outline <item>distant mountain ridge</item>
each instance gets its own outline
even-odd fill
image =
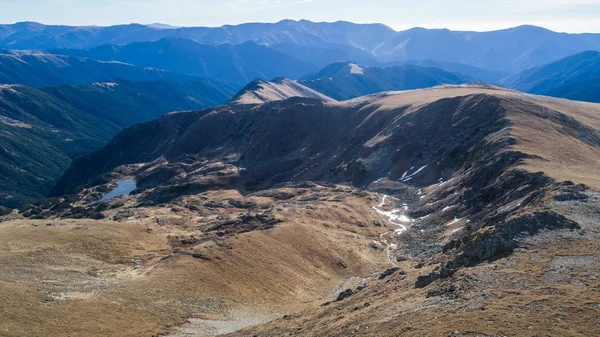
[[[591,102],[600,102],[600,52],[596,51],[586,51],[537,68],[530,69],[519,74],[510,77],[504,80],[503,84],[517,90],[531,93]]]
[[[164,80],[187,81],[205,81],[205,79],[188,75],[178,74],[165,70],[144,68],[121,62],[103,61],[71,56],[49,54],[45,52],[29,51],[14,51],[0,50],[0,83],[7,84],[20,84],[33,87],[53,86],[66,84],[79,85],[116,78],[134,81],[149,81]]]
[[[210,82],[179,83],[171,81],[135,82],[117,80],[80,86],[62,86],[39,89],[18,85],[0,85],[0,205],[14,207],[44,197],[75,157],[84,155],[103,146],[108,140],[124,128],[159,117],[165,113],[175,110],[191,110],[223,104],[229,100],[234,91],[226,86],[215,85]]]
[[[314,64],[296,59],[270,48],[251,42],[234,45],[230,44],[208,45],[190,39],[180,38],[166,38],[161,40],[152,42],[135,42],[124,46],[110,45],[104,45],[90,50],[64,49],[49,50],[51,53],[89,58],[104,61],[116,61],[134,64],[138,66],[163,69],[195,76],[215,78],[243,86],[255,78],[273,78],[279,76],[296,78],[318,69]]]
[[[347,62],[339,62],[331,65],[314,74],[304,78],[301,83],[306,86],[320,92],[337,100],[345,100],[385,91],[394,91],[426,88],[442,84],[462,84],[476,81],[476,80],[461,74],[448,72],[437,68],[408,65],[382,68],[372,67],[364,67],[355,63]]]
[[[211,28],[207,27],[189,27],[166,29],[137,24],[103,27],[46,26],[36,23],[26,22],[9,25],[0,25],[0,48],[17,49],[53,49],[57,48],[80,49],[89,49],[108,44],[125,45],[130,43],[156,41],[167,38],[179,38],[192,39],[201,43],[215,45],[226,43],[237,44],[252,42],[307,61],[321,67],[335,61],[351,61],[369,65],[375,65],[403,61],[416,61],[429,60],[440,62],[466,64],[487,70],[513,73],[552,62],[564,57],[587,50],[600,50],[600,34],[573,34],[559,33],[535,26],[523,26],[488,32],[451,31],[446,29],[433,29],[415,28],[398,32],[382,24],[356,24],[348,22],[318,23],[302,20],[285,20],[275,23],[252,23]]]

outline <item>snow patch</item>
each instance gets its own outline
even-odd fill
[[[350,69],[350,73],[353,74],[360,75],[364,75],[364,68],[363,68],[356,64],[352,63],[350,64],[349,65]]]
[[[444,212],[454,207],[454,205],[450,206],[448,206],[443,209],[442,208],[442,212]]]
[[[428,167],[428,164],[421,167],[413,173],[411,174],[409,174],[410,170],[414,169],[414,166],[409,170],[404,173],[401,179],[402,182],[406,182],[412,179],[412,177],[413,177],[418,174],[422,171],[427,167]],[[410,175],[407,175],[408,174]]]
[[[407,216],[403,214],[398,214],[402,212],[399,208],[391,211],[384,211],[381,207],[385,206],[387,198],[392,198],[387,195],[384,195],[382,201],[379,205],[372,207],[376,212],[388,218],[388,222],[398,227],[395,231],[396,234],[400,234],[407,231],[407,227],[403,224],[410,223],[411,219]],[[404,209],[409,209],[406,205]]]
[[[118,84],[113,82],[95,82],[97,83],[93,83],[93,85],[101,87],[109,88],[113,88],[118,86]]]

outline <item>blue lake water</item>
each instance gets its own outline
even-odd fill
[[[107,201],[115,198],[129,195],[133,191],[137,188],[136,184],[131,178],[126,180],[118,181],[117,184],[118,186],[110,192],[104,195],[99,202]]]

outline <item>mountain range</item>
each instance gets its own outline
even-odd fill
[[[158,117],[171,110],[189,110],[218,105],[230,101],[239,104],[259,104],[296,97],[311,97],[326,101],[342,101],[380,92],[419,89],[445,84],[461,84],[478,81],[468,76],[431,67],[408,65],[381,68],[365,66],[349,62],[335,63],[298,81],[280,77],[270,82],[258,78],[233,95],[242,85],[207,79],[187,74],[111,61],[99,61],[83,57],[43,53],[7,51],[0,56],[0,82],[21,84],[37,87],[95,81],[92,85],[45,87],[39,90],[10,84],[4,87],[4,104],[1,111],[6,135],[3,190],[8,197],[3,205],[15,206],[45,196],[73,158],[98,148],[123,128]],[[600,67],[598,52],[588,51],[504,79],[503,84],[516,90],[586,101],[598,101],[598,82]],[[161,53],[145,53],[148,49],[133,48],[131,59],[137,56],[142,60],[129,60],[182,71],[193,71],[194,61],[186,65],[170,57],[162,58]],[[249,63],[222,62],[215,56],[212,65],[232,75],[217,75],[239,83],[244,79]],[[204,47],[191,40],[177,40],[146,43],[154,51],[162,42],[182,42]],[[101,57],[100,48],[95,52],[78,51],[86,56]],[[119,55],[122,49],[110,45],[113,55]],[[36,153],[31,151],[32,140],[38,144]],[[268,76],[257,71],[255,75],[264,78]],[[18,174],[24,168],[28,178]],[[270,67],[268,63],[261,63],[265,70]],[[127,80],[108,80],[114,77],[124,78]],[[151,82],[144,79],[168,79]],[[179,55],[191,55],[180,50]],[[51,117],[39,118],[41,113]],[[232,45],[224,46],[229,52]]]
[[[43,52],[25,51],[0,51],[0,84],[20,84],[33,87],[55,86],[65,84],[78,85],[118,78],[133,81],[151,81],[162,80],[187,81],[198,81],[202,79],[188,75],[176,74],[165,70],[144,68],[120,62],[104,61],[61,55],[55,55]]]
[[[110,45],[105,45],[89,50],[58,49],[49,51],[56,54],[76,56],[105,61],[130,63],[142,67],[148,67],[169,70],[173,72],[218,79],[242,86],[258,77],[270,79],[279,76],[296,78],[318,69],[314,64],[294,58],[267,47],[250,42],[234,45],[230,44],[206,45],[193,40],[181,38],[170,38],[152,42],[136,42],[124,46]]]
[[[470,32],[417,28],[398,32],[380,24],[355,24],[347,22],[317,23],[304,20],[299,21],[285,20],[274,24],[256,23],[213,28],[199,27],[164,29],[136,24],[107,27],[87,27],[49,26],[28,22],[0,26],[0,48],[13,49],[42,50],[59,48],[64,49],[92,49],[106,44],[125,45],[136,42],[149,42],[172,38],[192,39],[202,44],[217,45],[226,43],[235,45],[252,42],[321,67],[337,61],[352,61],[370,66],[379,63],[428,60],[464,64],[487,70],[514,73],[552,62],[576,53],[588,50],[600,50],[600,34],[574,34],[558,33],[535,26],[522,26],[509,29],[487,32]]]
[[[528,25],[486,33],[416,28],[398,32],[381,24],[326,23],[286,20],[276,23],[253,23],[215,28],[133,24],[109,27],[50,26],[29,22],[0,26],[0,278],[0,336],[35,336],[333,336],[592,336],[597,329],[600,293],[600,105],[600,34],[563,34]]]
[[[444,71],[438,68],[421,67],[409,65],[405,65],[397,67],[380,68],[374,67],[364,67],[355,63],[342,62],[330,65],[317,73],[304,78],[301,83],[315,90],[338,100],[345,100],[385,91],[411,90],[431,87],[442,84],[460,84],[477,81],[462,74]]]

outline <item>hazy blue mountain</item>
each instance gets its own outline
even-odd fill
[[[413,65],[423,67],[435,67],[450,72],[460,73],[472,79],[473,81],[485,83],[496,84],[500,82],[510,74],[498,71],[488,70],[462,63],[442,62],[435,61],[428,59],[429,60],[409,61],[399,61],[384,65],[387,66]]]
[[[146,26],[154,28],[163,29],[174,29],[183,28],[180,26],[175,26],[167,24],[160,23],[158,22],[154,22],[156,23],[147,24]]]
[[[304,20],[298,21],[284,20],[277,23],[249,23],[238,25],[228,25],[213,28],[203,27],[186,27],[171,29],[149,25],[130,24],[107,27],[83,26],[78,27],[70,26],[48,26],[32,22],[25,22],[8,25],[0,25],[0,47],[15,49],[38,49],[61,48],[88,49],[107,44],[113,44],[122,45],[134,42],[156,41],[165,38],[174,37],[189,38],[207,44],[220,44],[224,43],[239,44],[250,41],[260,44],[273,45],[291,43],[309,46],[325,43],[333,43],[346,45],[369,51],[386,39],[397,33],[387,26],[379,24],[357,24],[346,22],[324,23],[316,23]]]
[[[600,102],[600,52],[594,51],[587,51],[560,60],[541,67],[531,69],[510,77],[504,80],[503,84],[514,89],[527,92],[577,100],[596,102]]]
[[[270,79],[279,76],[296,78],[318,69],[315,65],[289,56],[273,49],[250,42],[234,45],[229,44],[211,45],[203,44],[193,40],[180,38],[170,38],[152,42],[136,42],[124,46],[106,45],[87,50],[65,49],[52,50],[53,53],[84,57],[106,61],[116,61],[128,63],[143,67],[166,69],[174,72],[219,79],[240,85],[244,85],[256,78]]]
[[[44,52],[24,51],[6,51],[0,50],[0,83],[7,84],[19,84],[36,87],[52,86],[66,84],[84,84],[114,78],[120,78],[133,81],[152,81],[165,79],[183,81],[197,81],[201,79],[190,76],[174,73],[158,69],[149,69],[119,62],[106,62],[77,57],[49,54]]]
[[[521,26],[509,29],[489,32],[456,32],[445,29],[433,30],[418,28],[400,32],[393,38],[384,42],[374,50],[374,54],[380,59],[388,62],[406,60],[421,60],[428,59],[439,62],[461,63],[489,70],[512,73],[548,63],[561,58],[583,51],[592,49],[600,50],[600,34],[574,34],[558,33],[534,26]]]
[[[12,25],[0,25],[0,48],[15,49],[33,49],[40,50],[61,48],[72,49],[90,49],[107,44],[123,45],[135,42],[147,42],[156,41],[166,38],[182,38],[191,39],[206,44],[240,44],[251,41],[258,44],[271,47],[290,56],[301,58],[310,54],[310,62],[323,66],[332,62],[350,60],[370,64],[374,58],[368,51],[387,37],[396,33],[389,27],[380,24],[360,25],[347,22],[325,23],[315,23],[304,20],[298,21],[284,20],[277,23],[251,23],[232,26],[228,25],[214,28],[200,27],[172,27],[159,24],[143,25],[135,24],[106,27],[89,27],[47,26],[30,22],[19,23]]]
[[[470,32],[416,28],[398,32],[380,24],[363,25],[346,22],[316,23],[304,20],[298,21],[284,20],[277,23],[251,23],[233,26],[229,25],[214,28],[200,27],[165,28],[136,24],[106,27],[85,27],[47,26],[29,22],[10,25],[0,25],[0,48],[15,49],[51,49],[56,48],[89,49],[108,44],[124,45],[136,42],[156,41],[167,38],[179,38],[192,39],[204,44],[240,44],[251,42],[272,48],[287,55],[320,66],[339,61],[350,61],[368,65],[386,64],[397,62],[430,60],[439,63],[465,64],[490,71],[513,74],[533,67],[540,66],[585,50],[600,50],[600,34],[573,34],[559,33],[533,26],[524,26],[489,32]]]
[[[44,197],[69,165],[73,158],[86,154],[101,147],[119,131],[134,124],[157,118],[167,112],[177,110],[191,110],[223,104],[229,100],[235,92],[233,88],[207,81],[186,83],[168,81],[148,82],[133,82],[119,80],[79,86],[63,86],[38,89],[17,85],[0,85],[0,205],[15,207],[23,203]]]
[[[600,103],[600,77],[576,81],[571,81],[567,82],[562,86],[549,90],[546,95],[557,97],[572,99],[573,100]]]
[[[332,63],[347,61],[355,62],[366,65],[373,66],[379,65],[377,58],[368,52],[354,47],[342,44],[324,43],[318,46],[305,46],[293,43],[282,43],[271,46],[272,48],[288,55],[290,55],[301,60],[308,60],[312,63],[320,67],[324,67]]]
[[[380,68],[374,67],[365,67],[352,63],[344,62],[330,65],[319,72],[304,79],[301,83],[306,86],[337,100],[345,100],[383,91],[391,91],[417,89],[435,86],[441,84],[460,84],[471,82],[471,78],[461,74],[448,72],[437,68],[406,65],[395,67]]]

